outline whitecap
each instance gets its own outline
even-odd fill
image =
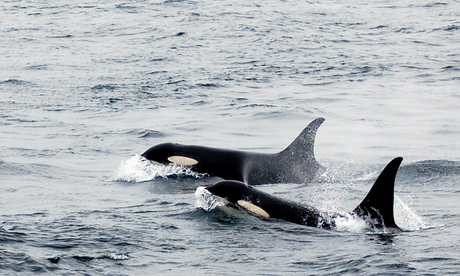
[[[129,258],[129,256],[125,254],[121,253],[107,253],[105,256],[106,258],[114,260],[128,260]]]

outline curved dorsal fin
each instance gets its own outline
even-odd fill
[[[314,144],[317,131],[320,126],[325,120],[324,118],[317,118],[310,123],[298,136],[287,148],[283,150],[280,154],[288,154],[296,157],[297,158],[303,158],[314,159]]]
[[[394,220],[393,206],[394,202],[394,190],[395,178],[399,167],[403,159],[402,157],[397,157],[390,162],[383,170],[367,195],[364,199],[351,213],[363,218],[368,217],[375,220],[377,228],[385,226],[389,230],[393,232],[400,232],[401,230],[396,224]]]

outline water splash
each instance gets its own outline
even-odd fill
[[[195,196],[197,197],[196,204],[196,208],[200,208],[206,211],[210,211],[215,209],[217,207],[225,206],[226,204],[223,199],[221,199],[218,197],[209,192],[205,187],[198,187],[195,192]]]
[[[394,215],[396,223],[403,231],[412,231],[424,229],[434,226],[424,221],[422,217],[418,215],[402,200],[399,197],[395,196],[394,207]],[[368,226],[373,223],[365,223],[367,221],[348,214],[341,217],[337,217],[335,220],[336,224],[336,230],[339,231],[356,232],[354,233],[367,232],[378,233],[383,229],[374,229]],[[388,232],[383,228],[384,233]]]
[[[247,211],[242,208],[238,208],[238,206],[229,203],[226,199],[216,196],[211,193],[204,187],[198,187],[196,190],[195,195],[197,199],[196,202],[196,208],[200,208],[208,212],[215,210],[217,210],[222,213],[230,216],[239,218],[244,217],[252,216]]]
[[[396,222],[398,226],[405,230],[410,231],[425,229],[429,228],[433,226],[428,223],[424,221],[422,217],[418,215],[402,200],[396,196],[394,198],[394,213]]]
[[[125,161],[121,161],[120,167],[116,170],[115,175],[113,179],[114,181],[137,182],[149,181],[158,178],[166,178],[174,176],[188,176],[197,178],[201,178],[207,176],[207,174],[198,173],[194,171],[189,167],[175,164],[162,164],[148,160],[143,157],[139,155],[136,155],[131,158]]]
[[[369,230],[369,227],[365,220],[356,217],[348,214],[346,215],[335,218],[335,221],[336,225],[335,230],[339,231],[340,232],[348,232],[361,233],[366,231]]]

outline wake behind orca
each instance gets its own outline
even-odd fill
[[[144,158],[164,164],[174,163],[186,166],[191,166],[194,171],[220,177],[227,180],[232,180],[241,181],[251,185],[275,183],[306,183],[311,182],[321,167],[316,160],[314,154],[314,144],[316,133],[320,125],[324,122],[325,118],[317,118],[310,123],[288,147],[279,153],[269,154],[257,153],[189,145],[183,145],[172,143],[166,143],[157,145],[150,148],[142,154]]]
[[[229,201],[232,207],[245,209],[251,213],[267,218],[275,218],[298,224],[326,229],[333,229],[336,225],[336,219],[345,216],[335,213],[324,213],[313,207],[303,205],[276,197],[267,193],[258,190],[238,181],[224,181],[206,188],[209,192],[219,197],[224,198]],[[378,229],[385,229],[392,233],[398,233],[402,230],[395,224],[393,211],[395,178],[399,167],[403,159],[399,157],[394,159],[385,167],[364,199],[349,215],[361,218],[368,223],[372,227]]]

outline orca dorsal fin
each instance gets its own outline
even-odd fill
[[[318,129],[325,120],[324,118],[317,118],[310,123],[298,136],[287,148],[280,152],[280,154],[297,155],[296,158],[300,158],[314,159],[314,146],[316,134]]]
[[[403,159],[402,157],[397,157],[390,162],[383,170],[367,195],[364,199],[351,213],[362,218],[369,218],[373,219],[376,227],[379,228],[386,227],[391,232],[396,233],[402,231],[396,224],[394,220],[394,190],[395,178],[399,167]]]

